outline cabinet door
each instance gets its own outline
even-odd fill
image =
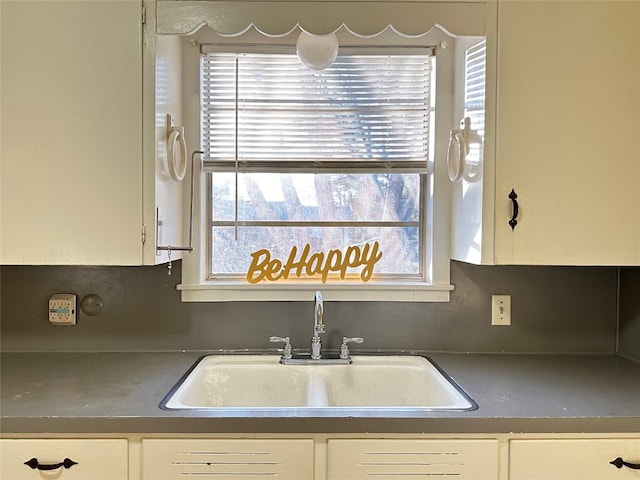
[[[489,480],[498,478],[498,442],[494,440],[454,440],[354,439],[337,439],[328,441],[328,480],[363,480],[373,478],[380,480],[396,480],[400,478],[427,478],[454,477],[463,480]]]
[[[609,463],[619,457],[628,462],[640,465],[640,438],[634,439],[611,439],[511,440],[510,445],[510,456],[509,460],[510,480],[613,480],[640,479],[640,471],[626,467],[619,468]]]
[[[0,264],[110,264],[133,265],[142,263],[142,110],[141,3],[137,1],[76,2],[20,1],[1,3],[2,57],[1,229]]]
[[[211,478],[224,478],[230,480],[252,480],[265,477],[269,478],[276,477],[282,480],[313,480],[313,441],[309,439],[263,439],[259,440],[239,439],[144,439],[142,443],[143,455],[142,480],[173,480],[186,477]]]
[[[621,1],[573,1],[569,2],[505,1],[498,6],[497,120],[496,135],[495,236],[496,262],[511,264],[640,264],[640,141],[640,56],[637,49],[640,44],[640,3]],[[520,213],[515,231],[508,225],[512,204],[508,197],[512,187],[518,195]]]
[[[66,480],[126,480],[128,476],[128,455],[127,440],[123,439],[0,439],[0,478],[9,480],[31,480],[49,478],[62,478]]]

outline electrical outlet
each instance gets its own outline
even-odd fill
[[[77,296],[74,294],[53,294],[49,300],[49,322],[56,325],[76,325],[76,310]]]
[[[511,324],[511,295],[492,295],[492,325],[500,325],[507,326]]]

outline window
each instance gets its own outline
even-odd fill
[[[469,119],[469,124],[471,131],[476,133],[480,138],[484,138],[485,118],[486,62],[486,41],[481,41],[467,49],[465,53],[464,112],[464,117]],[[483,153],[482,142],[477,139],[469,143],[469,151],[466,159],[467,165],[463,174],[466,180],[473,181],[479,177],[481,170],[480,164]]]
[[[429,277],[426,254],[425,199],[428,194],[428,165],[431,159],[433,100],[431,92],[432,48],[422,48],[420,53],[364,54],[344,49],[331,67],[319,72],[304,67],[295,54],[212,53],[201,56],[202,143],[207,181],[209,251],[207,267],[207,280],[259,281],[270,277],[319,282],[344,281],[364,281],[426,282]],[[293,249],[295,259],[303,262],[317,252],[336,252],[330,259],[336,268],[318,261],[308,266],[266,272],[270,258],[285,264]],[[379,259],[374,268],[354,268],[355,246]],[[247,278],[251,264],[259,267]]]
[[[409,39],[390,30],[372,37],[358,37],[341,31],[339,57],[324,71],[307,70],[294,53],[298,29],[282,37],[266,37],[258,32],[226,37],[211,31],[183,43],[183,83],[189,85],[182,98],[188,98],[186,116],[194,122],[193,131],[199,131],[200,149],[204,152],[197,210],[196,253],[183,261],[183,283],[179,286],[184,301],[271,300],[309,300],[317,288],[330,300],[447,301],[453,287],[449,284],[450,184],[445,167],[449,133],[465,114],[464,83],[465,49],[474,42],[469,36],[462,42],[436,27],[429,32]],[[191,78],[197,71],[198,83]]]

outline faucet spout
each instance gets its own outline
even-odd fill
[[[316,291],[315,296],[314,319],[314,335],[318,333],[324,333],[323,312],[323,299],[322,295],[320,291]]]
[[[321,360],[321,342],[319,334],[324,333],[323,312],[323,298],[320,291],[316,291],[315,295],[314,310],[314,318],[313,335],[311,343],[311,360]]]

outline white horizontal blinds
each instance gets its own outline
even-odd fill
[[[482,41],[467,50],[465,58],[465,78],[464,101],[464,116],[470,119],[470,126],[471,130],[476,131],[481,138],[484,138],[485,122],[485,100],[486,66],[486,41]],[[472,141],[469,145],[469,150],[466,160],[468,164],[473,164],[477,165],[481,162],[483,149],[481,143],[477,141]],[[467,179],[475,178],[475,176],[469,177],[467,173]]]
[[[217,53],[202,55],[202,146],[205,153],[204,163],[207,170],[231,171],[237,169],[241,171],[275,171],[284,172],[307,171],[337,172],[342,171],[377,171],[389,169],[400,172],[426,172],[428,158],[431,78],[431,56],[427,54],[389,55],[356,54],[339,56],[332,66],[320,72],[305,68],[294,54],[247,54]]]
[[[482,135],[484,134],[485,116],[486,48],[486,41],[482,41],[467,50],[465,60],[465,77],[464,104],[465,116],[471,119],[471,128],[475,130],[479,130]]]

